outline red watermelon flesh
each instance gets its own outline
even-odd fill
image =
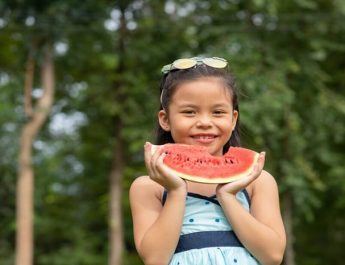
[[[178,144],[164,144],[166,145],[158,146],[152,145],[151,149],[152,153],[158,148],[161,149],[160,152],[167,153],[163,161],[166,166],[175,174],[186,180],[203,183],[228,183],[239,179],[251,173],[257,161],[259,154],[256,152],[249,149],[238,147],[230,147],[227,153],[220,157],[210,155],[208,152],[206,147]]]

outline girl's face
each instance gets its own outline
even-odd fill
[[[159,113],[159,121],[162,128],[167,131],[170,131],[175,143],[205,146],[210,154],[220,156],[222,155],[223,146],[230,139],[232,131],[235,127],[238,115],[237,111],[233,109],[231,95],[229,91],[221,80],[213,77],[208,78],[203,78],[196,80],[184,82],[176,88],[175,92],[168,107],[168,112],[162,109]]]

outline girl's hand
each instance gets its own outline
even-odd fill
[[[152,146],[150,143],[146,143],[144,147],[145,164],[149,174],[150,178],[164,187],[168,191],[180,190],[186,192],[187,192],[187,186],[185,181],[175,174],[170,171],[169,168],[164,165],[163,160],[166,154],[161,152],[160,148],[156,149],[153,155],[151,150]]]
[[[231,193],[230,194],[234,195],[241,190],[245,188],[256,179],[259,177],[263,169],[265,161],[265,152],[261,152],[257,162],[252,171],[250,174],[240,179],[230,183],[220,184],[217,186],[216,191],[217,197],[218,195],[227,194]]]

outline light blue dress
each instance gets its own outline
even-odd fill
[[[175,252],[169,264],[170,265],[259,265],[260,263],[245,249],[232,230],[232,228],[225,216],[223,211],[215,195],[210,197],[194,193],[188,193],[186,200],[186,206],[182,228],[180,238]],[[250,208],[250,200],[246,190],[242,190],[235,195],[239,201],[248,212]],[[168,194],[164,191],[162,203],[164,204]]]

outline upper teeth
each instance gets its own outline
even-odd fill
[[[206,136],[195,136],[198,138],[205,139],[209,139],[214,137],[212,136],[208,136],[204,135]]]

